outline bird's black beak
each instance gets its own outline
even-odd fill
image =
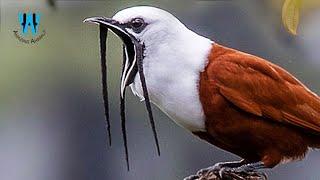
[[[124,44],[125,51],[124,52],[125,58],[122,70],[121,80],[121,84],[120,86],[121,90],[121,94],[122,98],[124,96],[125,88],[131,84],[132,83],[133,83],[135,77],[138,71],[136,60],[137,53],[143,53],[141,52],[137,52],[137,46],[141,45],[137,39],[126,31],[126,24],[122,24],[117,21],[110,18],[102,17],[92,17],[84,20],[84,22],[94,23],[106,28],[107,29],[109,29],[119,37],[121,38]]]
[[[100,25],[100,49],[102,69],[102,76],[103,94],[105,110],[106,120],[108,125],[109,139],[111,145],[111,138],[109,116],[107,85],[106,48],[106,43],[108,28],[119,37],[122,39],[124,46],[124,55],[122,72],[121,79],[121,83],[120,87],[121,89],[120,106],[120,110],[121,124],[125,149],[127,166],[129,171],[129,161],[127,143],[126,129],[125,108],[125,90],[127,86],[133,83],[135,76],[139,73],[140,80],[147,110],[157,149],[158,155],[160,155],[160,151],[159,144],[151,107],[150,99],[148,93],[146,82],[143,69],[144,48],[144,44],[143,44],[126,30],[128,28],[128,24],[122,24],[117,21],[113,19],[102,17],[92,17],[84,20],[84,22],[88,22],[93,23]]]

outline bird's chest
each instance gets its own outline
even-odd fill
[[[205,120],[203,111],[201,103],[200,103],[198,87],[199,73],[190,71],[185,69],[181,67],[174,67],[166,66],[162,64],[151,64],[147,65],[144,72],[145,74],[146,82],[150,98],[152,103],[156,105],[172,119],[178,124],[186,128],[191,131],[205,131]],[[140,81],[140,77],[138,74],[135,78],[134,82],[131,86],[133,93],[143,99],[143,94]]]

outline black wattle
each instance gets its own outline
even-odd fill
[[[107,38],[108,28],[104,27],[105,26],[100,25],[100,47],[101,65],[102,82],[102,86],[103,100],[104,108],[106,124],[106,128],[108,135],[109,145],[111,146],[112,141],[111,136],[111,128],[109,116],[109,110],[108,95],[107,76],[107,72],[106,53],[106,42]]]

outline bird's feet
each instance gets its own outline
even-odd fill
[[[227,179],[244,180],[267,180],[267,176],[265,173],[257,171],[256,169],[248,168],[246,168],[246,165],[236,168],[234,168],[224,167],[220,169],[218,174],[220,179]]]
[[[217,175],[219,175],[220,170],[225,167],[229,167],[231,168],[238,167],[244,164],[245,164],[245,160],[240,160],[242,161],[226,162],[221,162],[217,163],[214,165],[210,167],[199,170],[196,174],[197,175],[192,175],[190,176],[185,178],[184,180],[197,180],[201,178],[199,177],[206,177],[210,176],[211,177],[216,174]]]
[[[263,163],[260,162],[256,163],[243,165],[244,161],[240,161],[238,162],[218,163],[211,167],[199,170],[196,175],[193,175],[185,178],[184,180],[237,180],[266,180],[267,178],[266,174],[261,172],[255,171],[264,167]]]

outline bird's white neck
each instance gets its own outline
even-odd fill
[[[145,45],[144,72],[146,80],[147,86],[151,101],[156,105],[177,123],[191,131],[205,131],[205,120],[202,106],[200,102],[198,86],[199,82],[200,74],[204,69],[207,63],[208,56],[212,47],[212,41],[208,39],[198,35],[186,28],[175,34],[164,34],[159,41],[153,39],[150,45],[146,40]],[[137,75],[131,87],[133,93],[143,99],[143,95],[139,75]]]

